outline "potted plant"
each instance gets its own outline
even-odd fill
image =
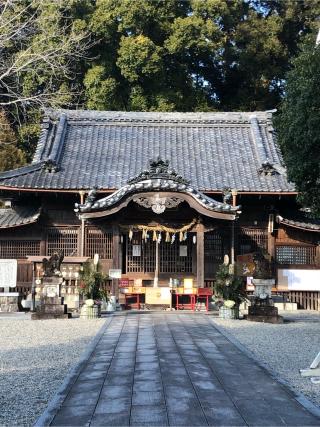
[[[108,276],[104,274],[101,270],[101,266],[99,262],[95,263],[90,260],[84,263],[82,268],[80,271],[80,276],[81,282],[79,292],[81,294],[86,298],[85,304],[81,310],[81,315],[88,317],[101,317],[101,302],[103,299],[107,301],[108,297],[106,292],[102,286]],[[93,313],[97,312],[97,316]]]
[[[240,303],[246,299],[245,290],[243,284],[243,279],[240,277],[235,275],[232,270],[230,265],[225,263],[220,265],[216,274],[215,279],[214,285],[215,297],[223,300],[223,305],[220,306],[219,311],[219,317],[224,318],[230,318],[235,319],[239,318],[239,309]]]

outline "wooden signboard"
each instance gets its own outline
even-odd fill
[[[278,288],[285,290],[294,291],[320,291],[320,269],[312,269],[308,270],[298,269],[278,269]]]
[[[13,259],[1,259],[0,262],[0,288],[12,288],[16,287],[17,277],[17,260]]]
[[[241,275],[242,276],[252,276],[255,269],[255,265],[253,259],[253,254],[249,253],[251,254],[238,255],[237,258],[237,274]]]
[[[129,278],[121,278],[119,281],[119,288],[122,288],[129,287]]]

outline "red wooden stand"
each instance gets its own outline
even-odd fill
[[[136,298],[136,303],[132,304],[130,304],[130,306],[136,305],[136,307],[139,311],[140,309],[140,294],[138,293],[134,293],[136,294],[125,294],[125,306],[129,305],[128,303],[127,305],[127,300],[130,298]]]

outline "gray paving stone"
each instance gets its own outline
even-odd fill
[[[170,412],[168,413],[169,421],[169,425],[172,426],[207,426],[208,424],[204,415],[199,408],[199,411],[191,412],[192,411],[180,412]]]
[[[184,386],[184,387],[172,385],[171,385],[166,386],[165,384],[165,394],[167,398],[167,399],[192,398],[196,398],[196,395],[192,387],[188,387]]]
[[[98,381],[94,380],[86,381],[76,381],[69,391],[69,395],[71,393],[80,393],[84,392],[88,393],[95,392],[100,392],[102,388],[103,384],[103,380],[102,379]]]
[[[137,355],[157,355],[157,350],[155,349],[137,349]]]
[[[133,385],[133,391],[136,392],[140,392],[145,391],[149,392],[158,391],[162,391],[163,389],[162,383],[159,381],[150,380],[148,381],[143,381],[139,380],[141,381],[135,381]]]
[[[85,365],[84,369],[94,371],[105,371],[109,369],[110,364],[105,362],[102,362],[98,363],[89,363],[86,365]]]
[[[139,363],[148,363],[157,362],[158,360],[158,355],[137,355],[136,362]]]
[[[78,406],[72,407],[68,406],[66,407],[62,407],[54,418],[53,422],[50,424],[53,426],[59,426],[63,427],[70,426],[84,426],[88,425],[90,421],[94,411],[94,406]]]
[[[116,372],[118,373],[108,373],[108,374],[105,380],[105,385],[115,385],[132,384],[134,379],[133,373],[129,375],[125,374],[126,375],[122,375],[121,372]]]
[[[107,369],[100,371],[101,370],[95,371],[94,371],[86,369],[79,375],[78,380],[82,381],[86,381],[88,380],[90,381],[94,379],[97,380],[104,380],[105,377],[107,373]]]
[[[114,385],[116,386],[108,385],[104,386],[101,391],[101,399],[116,398],[122,398],[131,397],[132,392],[132,388],[131,384],[125,384],[123,385]]]
[[[143,406],[132,406],[131,413],[130,421],[130,425],[143,426],[164,426],[168,425],[166,408],[163,406],[145,405]]]
[[[97,426],[105,426],[116,427],[129,426],[130,415],[129,411],[125,412],[121,412],[109,414],[94,414],[92,420],[90,424],[90,426],[94,427]]]
[[[205,406],[204,405],[203,410],[209,425],[214,426],[224,427],[237,426],[247,426],[244,420],[234,406],[230,405],[226,405],[222,406],[209,407]]]
[[[156,361],[154,362],[140,362],[136,363],[135,368],[136,371],[142,370],[145,371],[159,371],[160,369],[160,364]]]
[[[63,406],[91,406],[96,405],[97,402],[100,394],[100,388],[99,390],[89,391],[91,392],[85,391],[80,392],[78,391],[73,391],[68,394],[67,398],[63,401]]]
[[[137,390],[133,391],[132,400],[132,405],[157,405],[155,406],[163,405],[165,404],[164,399],[164,397],[162,391],[135,391]]]
[[[99,400],[94,413],[97,414],[115,414],[128,411],[128,408],[130,408],[131,402],[131,397],[112,398],[108,399],[101,397]]]
[[[166,400],[166,404],[168,412],[172,414],[191,411],[194,412],[200,412],[201,414],[201,408],[200,403],[197,397],[186,398],[184,397],[178,397],[180,398],[173,399],[169,398]]]
[[[216,330],[205,316],[179,313],[135,313],[125,314],[114,317],[87,363],[83,368],[55,417],[52,425],[86,425],[103,426],[137,425],[141,426],[164,425],[179,426],[220,426],[320,426],[320,420],[303,408],[283,386],[279,384]]]
[[[135,381],[144,380],[148,380],[152,379],[157,381],[161,381],[161,376],[160,371],[153,372],[151,371],[135,371],[134,375],[134,379]]]

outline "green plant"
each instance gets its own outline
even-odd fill
[[[215,277],[214,288],[215,294],[217,297],[221,297],[225,301],[230,300],[234,301],[237,306],[246,299],[246,296],[242,278],[230,272],[229,265],[221,264],[219,267]]]
[[[101,264],[94,265],[93,261],[88,261],[83,264],[83,268],[80,272],[80,278],[82,282],[80,286],[80,293],[88,298],[95,300],[99,300],[103,298],[107,299],[107,295],[105,291],[102,287],[103,283],[108,279],[108,276],[104,274],[101,270]]]

